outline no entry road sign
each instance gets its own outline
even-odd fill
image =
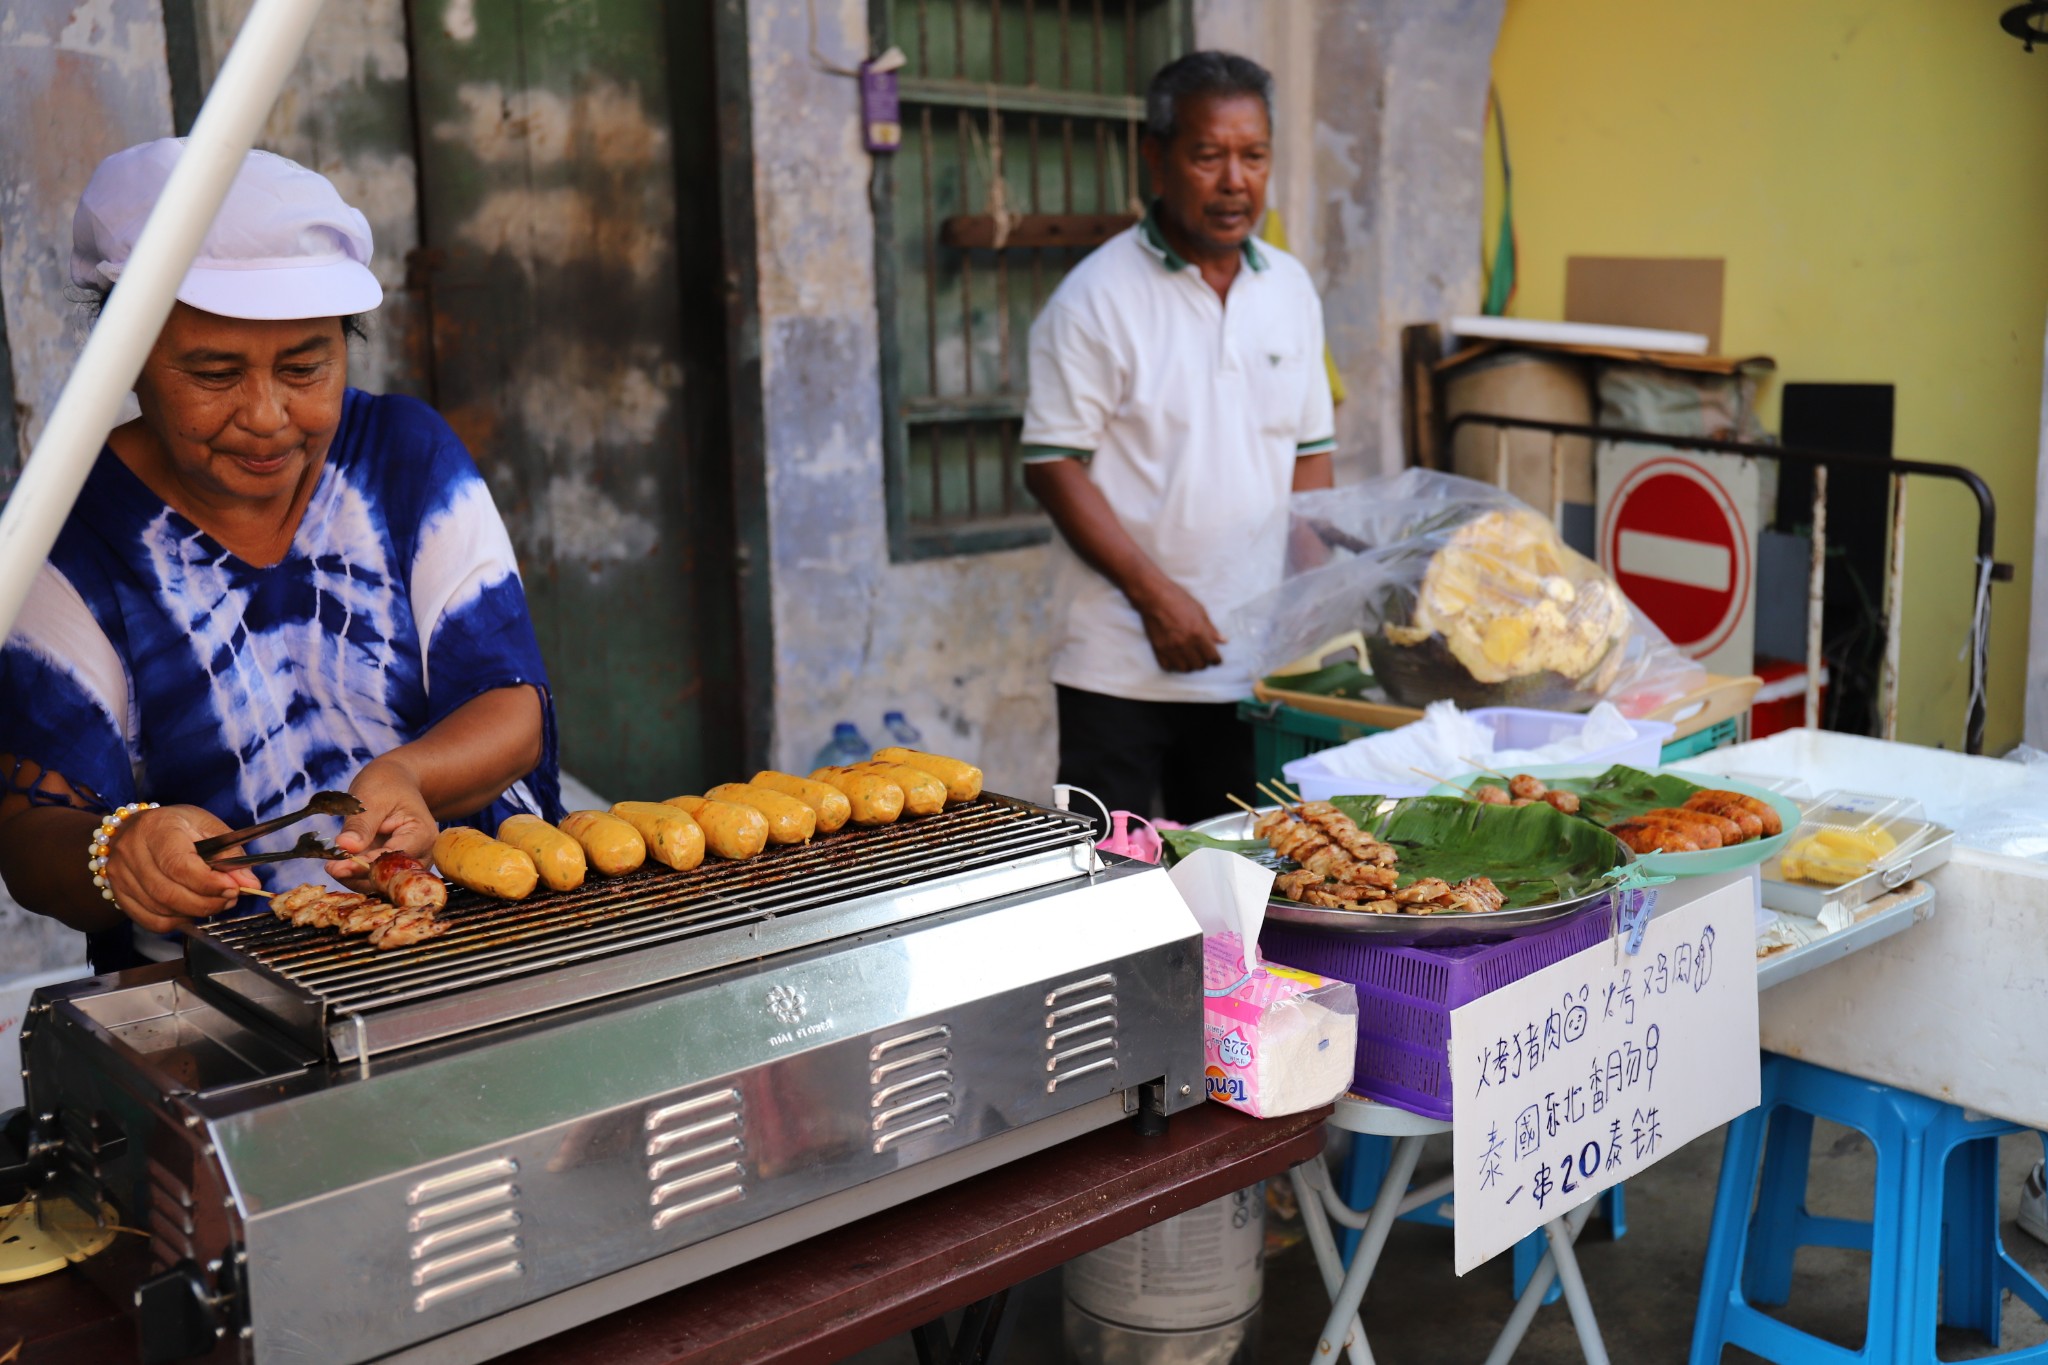
[[[1753,668],[1756,549],[1760,480],[1755,461],[1738,457],[1645,453],[1642,447],[1609,447],[1600,451],[1599,559],[1628,595],[1680,648],[1716,673],[1746,674]]]

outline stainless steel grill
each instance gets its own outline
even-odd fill
[[[42,991],[23,1030],[34,1149],[49,1156],[48,1186],[151,1232],[152,1270],[138,1289],[129,1262],[94,1257],[85,1272],[139,1306],[143,1339],[240,1365],[468,1365],[754,1257],[1144,1109],[1160,1116],[1202,1101],[1199,927],[1164,871],[1095,854],[1090,821],[992,796],[938,815],[681,873],[655,869],[513,904],[454,894],[447,935],[393,952],[266,916],[212,926],[189,941],[187,960]]]
[[[446,935],[408,948],[380,952],[363,939],[259,916],[221,923],[193,934],[187,964],[200,989],[224,993],[263,1014],[309,1050],[352,1060],[951,909],[1093,871],[1092,824],[1087,818],[987,796],[932,817],[869,830],[852,830],[736,863],[711,862],[686,875],[658,867],[509,905],[460,890],[451,894]]]

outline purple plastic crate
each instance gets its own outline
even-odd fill
[[[1375,945],[1367,936],[1332,933],[1268,920],[1260,935],[1260,952],[1269,961],[1352,983],[1358,996],[1359,1038],[1352,1091],[1437,1119],[1451,1120],[1453,1106],[1448,1060],[1450,1011],[1605,940],[1613,923],[1608,898],[1604,897],[1543,931],[1496,943],[1432,948]]]

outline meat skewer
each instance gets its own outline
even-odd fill
[[[379,893],[394,906],[403,909],[442,910],[447,902],[446,883],[428,871],[418,860],[393,850],[378,857],[370,867],[370,874]]]
[[[437,916],[435,907],[427,905],[400,906],[362,894],[305,884],[272,897],[271,906],[274,915],[298,927],[333,928],[345,934],[367,935],[372,945],[382,950],[405,946],[445,933],[451,924]],[[396,874],[409,869],[397,868]]]

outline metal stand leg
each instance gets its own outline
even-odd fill
[[[1552,1220],[1544,1226],[1551,1247],[1524,1290],[1487,1359],[1486,1365],[1507,1365],[1519,1347],[1554,1278],[1560,1280],[1588,1365],[1610,1365],[1575,1257],[1572,1245],[1593,1213],[1597,1201],[1589,1201],[1561,1218]]]
[[[1335,1302],[1341,1288],[1344,1264],[1314,1176],[1322,1174],[1322,1157],[1318,1156],[1290,1170],[1290,1179],[1326,1294]],[[1358,1316],[1354,1313],[1348,1326],[1347,1342],[1350,1365],[1375,1365]]]
[[[1572,1245],[1587,1219],[1582,1216],[1576,1225],[1568,1229],[1563,1219],[1552,1220],[1546,1226],[1551,1252],[1587,1365],[1609,1365],[1609,1360]]]
[[[917,1327],[911,1333],[920,1365],[988,1365],[997,1338],[1009,1291],[1005,1289],[964,1309],[958,1333],[949,1341],[943,1318]]]
[[[1335,1296],[1313,1360],[1319,1364],[1334,1359],[1339,1341],[1355,1340],[1362,1348],[1365,1344],[1362,1333],[1346,1331],[1356,1319],[1357,1310],[1410,1183],[1426,1139],[1422,1136],[1406,1136],[1396,1139],[1392,1157],[1348,1272]],[[1369,1347],[1364,1353],[1370,1361]]]

